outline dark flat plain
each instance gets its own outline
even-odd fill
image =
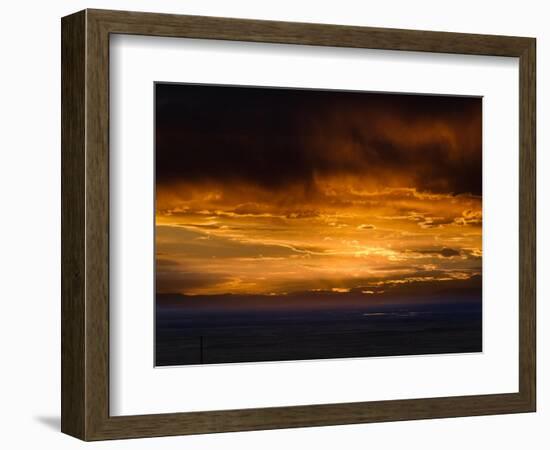
[[[315,311],[292,311],[288,310],[268,311],[237,311],[199,310],[157,305],[156,340],[156,366],[318,359],[478,352],[482,352],[482,333],[481,300],[470,300],[466,302],[452,302],[441,305],[431,304],[409,304]]]

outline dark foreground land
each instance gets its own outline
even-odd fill
[[[280,310],[266,312],[233,310],[227,311],[187,308],[157,299],[156,318],[156,366],[294,360],[357,357],[480,352],[482,348],[482,318],[481,299],[433,304],[395,304],[382,306],[356,307],[333,310],[300,311]]]

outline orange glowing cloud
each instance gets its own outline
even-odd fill
[[[482,241],[481,152],[481,100],[469,98],[342,93],[251,89],[188,87],[157,93],[162,101],[157,110],[156,263],[156,293],[179,293],[189,295],[253,294],[282,296],[302,292],[314,292],[371,297],[392,289],[412,289],[412,285],[437,286],[477,279],[481,274]]]

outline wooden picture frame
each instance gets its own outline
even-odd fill
[[[535,174],[535,39],[531,38],[296,23],[99,10],[86,10],[62,18],[62,432],[86,440],[129,438],[390,421],[525,412],[536,411],[535,258],[536,231]],[[519,389],[516,393],[297,406],[130,416],[109,416],[109,36],[116,33],[141,35],[376,49],[514,57],[519,57],[520,178],[519,275]]]

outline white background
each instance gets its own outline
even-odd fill
[[[416,1],[357,2],[279,1],[275,2],[231,1],[77,1],[12,2],[4,6],[0,20],[2,59],[0,91],[0,177],[3,212],[0,238],[1,260],[1,298],[5,308],[0,320],[2,363],[0,390],[2,431],[0,441],[5,448],[74,448],[86,445],[59,433],[59,357],[60,171],[60,86],[59,17],[85,7],[144,10],[165,12],[439,30],[534,36],[538,37],[538,170],[539,206],[548,203],[550,161],[544,150],[550,145],[550,134],[542,126],[550,120],[550,90],[545,82],[550,76],[550,31],[547,26],[549,12],[544,10],[545,2],[464,1],[460,2]],[[450,419],[230,434],[152,439],[91,444],[98,448],[251,448],[310,447],[383,448],[462,449],[468,446],[475,448],[547,448],[550,440],[547,429],[550,418],[550,392],[545,384],[548,374],[549,309],[544,300],[550,295],[548,278],[550,243],[544,229],[550,227],[550,212],[542,206],[538,213],[538,260],[539,406],[536,414]]]
[[[518,209],[518,181],[518,96],[519,74],[517,58],[505,58],[354,49],[341,49],[303,46],[228,42],[118,35],[111,37],[110,110],[110,349],[110,412],[114,415],[127,415],[294,405],[518,392]],[[153,84],[156,80],[321,88],[483,96],[483,353],[243,364],[231,364],[153,368],[154,242],[153,202],[154,192],[154,107]]]

